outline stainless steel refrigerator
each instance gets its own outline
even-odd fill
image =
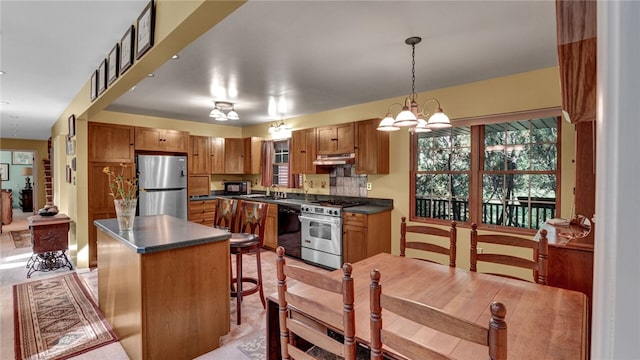
[[[139,180],[138,211],[140,216],[154,215],[163,214],[170,215],[187,220],[187,156],[147,155],[138,155],[136,158],[137,169]]]

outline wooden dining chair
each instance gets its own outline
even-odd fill
[[[342,268],[343,276],[341,281],[329,277],[325,274],[293,265],[287,265],[284,255],[285,249],[281,246],[276,249],[277,278],[281,355],[282,359],[315,359],[308,350],[299,345],[306,342],[299,341],[299,337],[310,343],[347,360],[356,360],[355,326],[354,289],[351,264],[345,263]],[[328,295],[312,299],[305,298],[288,291],[287,283],[289,278],[325,291]],[[343,304],[342,312],[338,313],[325,306],[323,302],[332,294],[341,295]],[[318,324],[340,324],[335,330],[340,333],[344,334],[344,341],[340,342],[330,335],[324,326]],[[295,308],[295,317],[291,308]]]
[[[430,252],[449,256],[449,267],[456,267],[456,259],[457,225],[455,221],[451,221],[451,228],[447,230],[431,226],[423,225],[407,225],[406,221],[406,217],[403,216],[401,220],[400,255],[404,257],[406,249],[413,249],[429,253]],[[445,238],[449,239],[449,248],[428,241],[423,237],[418,241],[417,236],[411,234],[417,234],[433,236]],[[435,262],[421,257],[420,259]],[[407,235],[411,236],[410,240],[407,239]]]
[[[528,269],[532,270],[534,282],[541,284],[547,284],[547,276],[548,272],[547,265],[548,247],[547,230],[541,230],[539,240],[537,241],[520,237],[501,234],[496,234],[478,235],[477,230],[477,226],[474,222],[471,226],[471,237],[470,270],[476,272],[478,262],[484,262]],[[478,244],[495,244],[505,246],[509,249],[532,249],[534,255],[530,258],[526,258],[502,253],[487,252],[487,248],[483,248],[482,253],[478,253]],[[525,280],[526,279],[502,273],[488,272],[483,272],[510,278]]]
[[[383,359],[382,347],[389,348],[409,359],[451,359],[448,354],[443,354],[427,346],[387,329],[383,325],[382,310],[391,312],[409,322],[407,326],[412,323],[418,324],[452,336],[488,347],[489,360],[507,360],[507,325],[505,321],[506,309],[501,302],[493,302],[490,306],[491,318],[487,328],[467,320],[459,318],[429,305],[404,298],[383,293],[380,281],[381,275],[379,271],[375,269],[371,271],[370,300],[371,358],[376,360]],[[479,353],[477,358],[484,358]]]
[[[230,240],[230,254],[236,258],[236,272],[235,276],[231,272],[231,297],[236,297],[236,324],[241,325],[241,304],[243,297],[256,293],[259,294],[263,307],[266,308],[266,303],[263,290],[261,258],[260,254],[263,245],[268,203],[239,200],[235,220],[235,226],[236,231],[233,231]],[[257,273],[257,277],[251,277],[243,275],[243,255],[252,253],[255,254]],[[250,284],[248,288],[244,288],[245,283]]]

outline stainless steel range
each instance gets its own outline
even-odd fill
[[[299,218],[301,222],[301,228],[302,250],[301,255],[303,260],[328,268],[335,269],[341,268],[343,264],[342,227],[342,219],[343,207],[359,205],[354,202],[332,200],[330,201],[323,201],[306,204],[301,205],[301,214]]]

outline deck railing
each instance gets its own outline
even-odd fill
[[[486,224],[535,229],[539,229],[546,220],[555,217],[555,199],[551,198],[531,198],[531,201],[523,199],[505,204],[499,203],[482,203],[482,223]],[[444,219],[467,222],[469,213],[468,200],[464,199],[440,199],[416,198],[416,216],[439,219]]]

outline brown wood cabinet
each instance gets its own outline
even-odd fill
[[[90,268],[97,266],[97,230],[93,224],[94,220],[110,218],[116,218],[113,197],[109,193],[108,177],[103,172],[103,168],[108,166],[119,174],[121,168],[119,164],[124,163],[130,165],[125,168],[124,176],[132,178],[134,174],[134,147],[135,131],[133,126],[88,122],[88,163],[87,167],[88,183],[88,219],[90,225],[88,231],[88,259]]]
[[[225,165],[225,138],[216,138],[212,137],[210,140],[210,159],[209,164],[211,174],[223,174],[225,171],[224,165]]]
[[[558,54],[563,105],[564,110],[569,114],[571,122],[592,121],[596,120],[597,50],[597,1],[589,1],[557,0],[556,5]]]
[[[194,175],[207,175],[211,173],[210,164],[210,138],[205,136],[189,136],[189,145],[188,162],[189,174]]]
[[[210,195],[210,179],[209,175],[189,175],[188,178],[188,196],[206,196]]]
[[[217,199],[209,199],[207,200],[199,200],[189,201],[189,210],[188,219],[189,221],[204,225],[213,227],[215,219],[215,212],[217,205]]]
[[[243,174],[244,172],[245,155],[244,138],[225,138],[225,159],[224,166],[226,174]]]
[[[354,153],[355,128],[353,123],[344,123],[346,124],[341,124],[317,128],[317,155]]]
[[[291,173],[296,174],[316,174],[316,166],[312,163],[316,158],[316,128],[311,128],[309,129],[298,130],[292,132],[291,145],[290,159]]]
[[[261,154],[262,138],[254,137],[248,138],[224,138],[224,173],[229,174],[258,174],[261,170]]]
[[[269,203],[268,205],[266,222],[265,223],[265,238],[263,244],[263,246],[273,250],[275,250],[277,246],[278,236],[278,208],[277,204]]]
[[[356,135],[355,152],[356,156],[355,161],[355,165],[356,173],[361,174],[389,174],[389,133],[376,130],[381,119],[371,119],[355,122],[355,129]]]
[[[88,243],[89,259],[89,266],[93,267],[97,266],[97,230],[93,223],[94,220],[112,218],[116,217],[113,198],[109,193],[109,187],[108,176],[103,173],[103,168],[107,166],[119,174],[121,169],[120,163],[114,162],[88,162],[88,191],[89,233]],[[124,178],[133,178],[135,169],[132,163],[124,169]]]
[[[93,162],[115,162],[134,163],[134,126],[89,122],[88,125],[88,161]]]
[[[98,229],[100,269],[98,276],[99,307],[105,318],[119,336],[121,344],[131,359],[192,359],[219,347],[219,338],[230,331],[230,304],[229,300],[230,272],[229,241],[218,241],[192,246],[140,254],[110,233]],[[156,229],[160,226],[149,226]]]
[[[382,212],[373,214],[365,214],[349,212],[344,212],[343,217],[343,242],[344,262],[354,263],[381,252],[391,253],[391,210]]]
[[[184,131],[141,127],[135,127],[135,150],[158,151],[184,153],[188,152],[189,144],[189,133]]]

